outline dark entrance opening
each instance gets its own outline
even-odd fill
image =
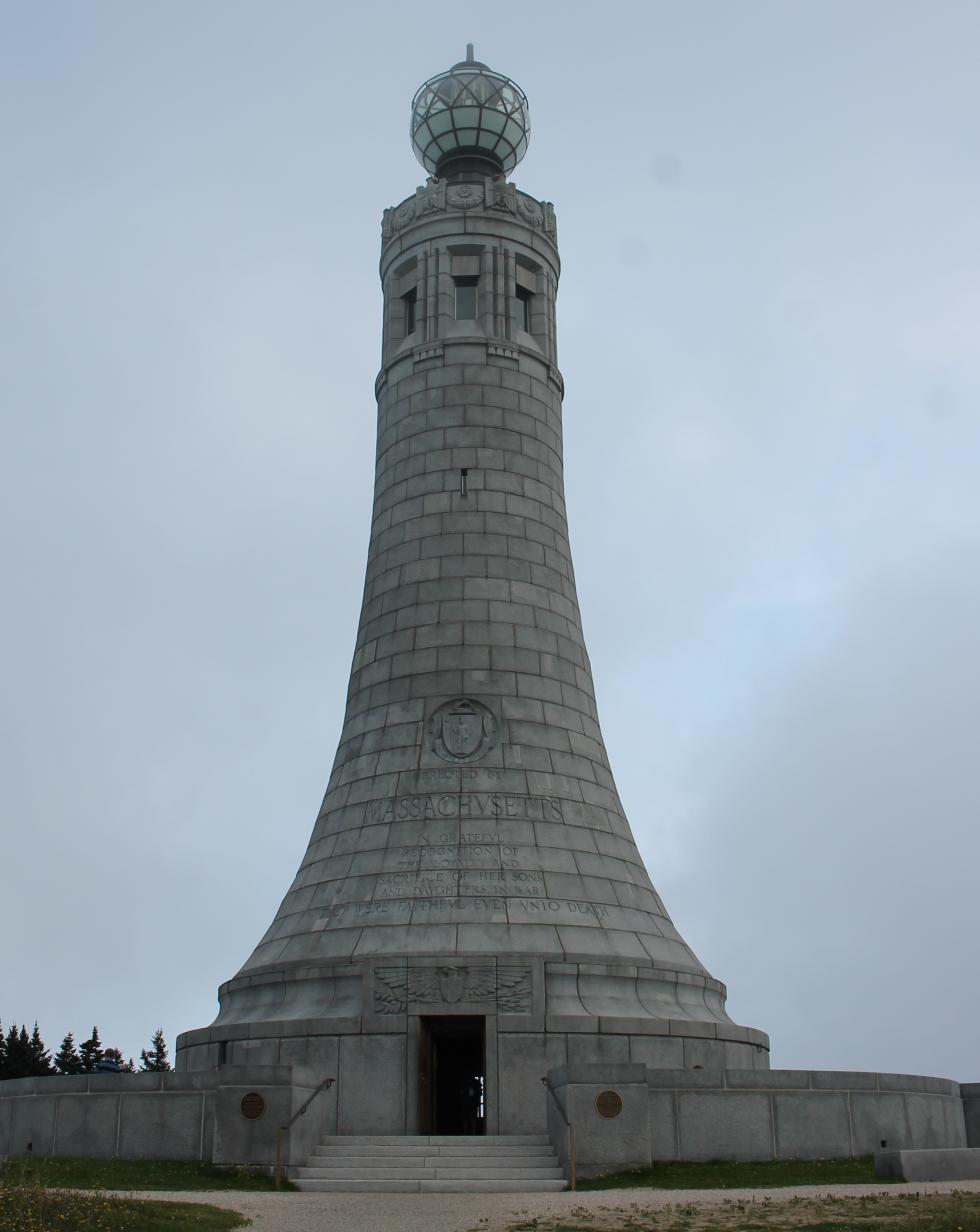
[[[447,1017],[421,1018],[420,1095],[420,1132],[424,1134],[455,1135],[479,1135],[485,1133],[486,1096],[485,1083],[485,1021],[481,1018]]]

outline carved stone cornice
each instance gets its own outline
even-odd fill
[[[382,225],[383,239],[387,242],[413,223],[429,214],[478,209],[511,215],[525,224],[539,230],[557,246],[557,232],[554,208],[550,202],[541,202],[517,189],[515,185],[500,178],[487,177],[481,180],[457,184],[434,179],[417,188],[414,196],[384,211]]]

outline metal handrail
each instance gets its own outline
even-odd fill
[[[541,1081],[555,1105],[567,1129],[568,1137],[569,1172],[569,1186],[571,1191],[576,1191],[576,1152],[575,1129],[573,1124],[569,1119],[547,1077],[542,1077]]]
[[[288,1131],[299,1116],[304,1115],[312,1102],[320,1092],[330,1087],[335,1081],[335,1077],[328,1077],[322,1081],[285,1125],[278,1127],[276,1134],[276,1146],[274,1175],[276,1191],[280,1189],[281,1181],[281,1167],[282,1137],[284,1133]]]

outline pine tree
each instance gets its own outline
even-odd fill
[[[79,1056],[81,1064],[81,1073],[92,1073],[101,1055],[101,1042],[97,1026],[93,1026],[92,1036],[81,1044],[79,1051]]]
[[[2,1050],[3,1061],[2,1078],[11,1079],[15,1077],[16,1050],[17,1032],[15,1024],[11,1024],[5,1037],[3,1037]]]
[[[4,1062],[3,1077],[11,1079],[15,1077],[17,1038],[17,1027],[12,1023],[3,1042],[3,1054]]]
[[[30,1038],[26,1030],[26,1023],[20,1027],[16,1040],[16,1051],[17,1077],[31,1077],[31,1049]]]
[[[158,1028],[153,1035],[151,1043],[151,1050],[141,1050],[141,1072],[161,1072],[170,1071],[171,1067],[167,1058],[167,1049],[162,1028]]]
[[[75,1046],[73,1035],[70,1031],[63,1040],[54,1060],[56,1071],[60,1074],[72,1075],[82,1073],[82,1061]]]
[[[0,1082],[8,1077],[6,1070],[6,1040],[3,1033],[2,1024],[0,1020]]]
[[[35,1021],[32,1033],[29,1042],[29,1064],[31,1076],[43,1076],[51,1074],[53,1070],[50,1053],[47,1049],[40,1035],[38,1023]]]
[[[4,1048],[5,1055],[4,1072],[4,1078],[12,1079],[32,1076],[31,1059],[31,1042],[24,1025],[19,1028],[15,1024],[11,1024],[6,1036]]]

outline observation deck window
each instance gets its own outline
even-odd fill
[[[473,276],[462,276],[454,278],[455,290],[455,320],[475,320],[477,316],[477,294],[478,278]]]
[[[533,297],[533,293],[519,283],[516,288],[516,295],[518,303],[518,325],[527,333],[531,333],[531,308]]]
[[[417,322],[416,314],[417,306],[417,289],[413,288],[402,296],[403,308],[404,333],[406,337],[414,333]]]

